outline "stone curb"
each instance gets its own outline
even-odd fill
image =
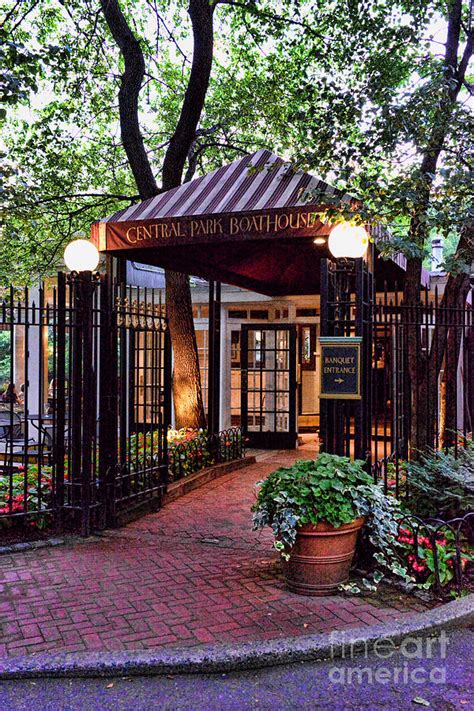
[[[391,640],[397,646],[405,637],[428,636],[439,631],[466,625],[474,621],[474,593],[430,611],[415,614],[404,621],[324,634],[319,634],[268,641],[234,644],[208,645],[193,649],[169,649],[132,652],[48,653],[0,659],[0,679],[19,679],[45,677],[106,677],[172,674],[221,673],[342,657],[353,651],[371,650],[378,639]],[[352,648],[357,641],[357,649]]]
[[[66,535],[62,537],[54,537],[32,541],[21,542],[0,546],[0,556],[33,551],[40,549],[62,546],[67,544],[72,545],[96,542],[102,538],[102,532],[97,532],[87,537],[82,537],[78,535]]]

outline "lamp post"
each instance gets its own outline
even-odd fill
[[[92,456],[95,438],[95,383],[93,349],[93,305],[94,283],[97,275],[93,273],[99,262],[99,254],[95,245],[85,239],[76,239],[67,246],[64,253],[64,261],[70,271],[69,280],[71,288],[70,299],[71,354],[70,413],[71,430],[70,437],[70,461],[72,485],[72,506],[80,511],[81,531],[84,536],[89,535],[91,528],[91,495],[93,470],[92,465]]]
[[[371,352],[372,348],[371,319],[371,306],[372,282],[368,276],[371,259],[370,253],[367,266],[363,260],[369,247],[369,236],[365,227],[348,221],[337,224],[332,229],[328,238],[328,247],[336,263],[333,270],[334,276],[331,297],[325,307],[326,319],[326,328],[331,336],[338,336],[344,339],[356,337],[361,339],[360,347],[361,351],[360,359],[361,398],[349,406],[344,400],[336,400],[330,405],[324,404],[324,410],[321,414],[323,425],[322,430],[330,442],[330,449],[338,454],[345,451],[346,444],[352,436],[350,430],[350,423],[354,422],[354,456],[370,463],[371,413]]]
[[[365,228],[359,225],[355,225],[350,222],[342,222],[333,227],[329,235],[328,242],[328,247],[332,255],[337,261],[337,265],[336,269],[340,276],[338,283],[340,293],[339,297],[341,313],[337,315],[344,320],[349,319],[350,307],[351,282],[355,278],[357,261],[363,258],[367,250],[369,242],[369,236]]]
[[[356,259],[361,258],[365,255],[369,241],[368,233],[364,227],[354,225],[349,222],[345,222],[337,225],[331,230],[328,241],[328,246],[331,253],[336,259]]]
[[[77,239],[68,244],[64,252],[64,260],[67,267],[72,273],[88,272],[92,272],[97,268],[99,261],[99,253],[94,244],[84,239]]]

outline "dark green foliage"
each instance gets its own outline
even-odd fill
[[[270,524],[275,534],[285,545],[293,545],[296,534],[296,528],[303,524],[325,521],[336,527],[350,522],[359,515],[353,498],[359,486],[372,484],[370,476],[363,470],[363,462],[357,460],[352,462],[347,458],[322,453],[316,460],[300,460],[290,467],[279,468],[263,481],[254,508],[254,524],[256,528]]]
[[[474,444],[467,441],[465,447],[459,446],[456,453],[453,447],[445,451],[431,451],[422,455],[419,461],[414,461],[406,464],[409,499],[409,506],[411,513],[423,517],[434,517],[446,519],[462,516],[467,513],[474,510]]]
[[[275,547],[286,558],[295,541],[298,527],[304,524],[325,521],[336,527],[349,523],[359,516],[365,516],[368,539],[373,547],[373,556],[379,567],[371,574],[372,582],[364,581],[368,588],[377,584],[387,571],[405,579],[409,579],[406,568],[399,556],[400,545],[396,540],[398,526],[397,521],[402,515],[399,502],[393,497],[385,495],[382,490],[363,469],[364,462],[330,454],[323,453],[315,460],[300,460],[292,466],[278,469],[261,482],[256,504],[253,508],[253,521],[254,529],[270,526],[276,539]]]

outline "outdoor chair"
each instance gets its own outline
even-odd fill
[[[25,441],[24,430],[25,420],[20,414],[11,410],[0,410],[0,454],[3,454],[3,460],[0,466],[0,469],[11,471],[18,468],[23,465],[26,458],[39,460],[40,457],[48,463],[50,462],[52,451],[52,438],[51,433],[46,428],[42,427],[39,431],[39,437],[30,437]]]

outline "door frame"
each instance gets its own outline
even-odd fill
[[[243,433],[248,441],[248,446],[257,448],[270,449],[294,449],[297,445],[297,388],[296,365],[297,358],[296,347],[296,324],[277,324],[262,323],[258,324],[241,324],[241,424]],[[250,331],[285,331],[289,333],[288,354],[288,371],[289,375],[288,384],[289,408],[289,432],[263,431],[257,432],[248,430],[248,347]]]

